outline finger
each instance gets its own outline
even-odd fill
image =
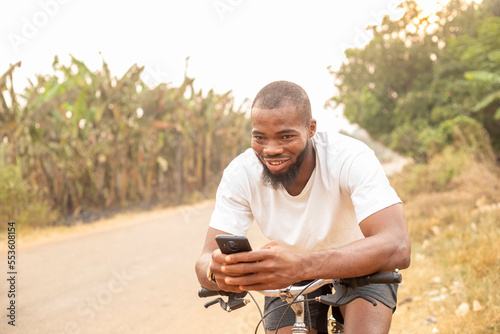
[[[221,271],[229,276],[241,276],[255,273],[261,271],[260,267],[260,263],[256,262],[252,262],[248,263],[244,262],[239,262],[241,263],[231,264],[227,264],[222,265],[220,269]]]
[[[262,284],[246,285],[240,285],[239,288],[242,291],[254,291],[271,290],[278,289],[274,286],[270,286],[269,284],[260,283]],[[284,287],[283,287],[281,288],[286,288]]]
[[[219,289],[223,291],[230,292],[239,293],[243,291],[244,290],[241,290],[239,286],[228,285],[224,284],[219,284]]]
[[[261,261],[268,258],[272,256],[271,250],[267,249],[262,249],[260,250],[252,251],[248,252],[244,252],[227,255],[225,257],[224,262],[227,263],[251,262],[256,262]]]
[[[225,276],[222,276],[216,275],[216,279],[219,289],[223,290],[224,291],[235,292],[237,293],[242,292],[238,285],[234,285],[228,284],[225,282]]]
[[[250,286],[262,284],[268,284],[270,280],[268,276],[268,275],[263,274],[259,273],[260,274],[251,274],[243,276],[226,276],[225,279],[225,284],[239,286]]]
[[[210,264],[210,271],[215,274],[217,273],[221,273],[221,264],[214,261],[211,261]]]
[[[259,279],[258,281],[254,283],[250,283],[251,281],[248,282],[240,285],[239,284],[238,288],[243,291],[256,291],[281,289],[285,288],[289,286],[289,284],[279,284],[275,283],[275,282],[271,283],[268,281],[264,281]]]
[[[225,262],[225,259],[226,255],[221,253],[221,251],[217,249],[212,254],[212,262],[220,263],[221,264]]]

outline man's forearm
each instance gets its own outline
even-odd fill
[[[411,252],[411,244],[402,205],[398,203],[379,211],[366,218],[360,223],[360,227],[365,237],[340,248],[306,254],[307,267],[306,279],[323,278],[343,278],[367,275],[377,272],[384,272],[407,268],[410,264]]]
[[[377,272],[383,272],[392,271],[396,269],[406,269],[409,265],[409,250],[406,242],[392,239],[385,238],[381,236],[373,236],[352,243],[341,248],[304,254],[303,258],[306,262],[304,279],[331,278],[339,278],[356,277],[371,274]]]

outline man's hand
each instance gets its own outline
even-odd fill
[[[300,276],[306,264],[301,255],[280,246],[275,242],[270,242],[260,249],[255,251],[238,253],[227,255],[223,254],[218,250],[214,251],[212,255],[212,264],[211,268],[221,289],[234,292],[283,288],[302,280]]]
[[[214,275],[218,286],[220,290],[239,293],[243,291],[236,285],[228,285],[226,282],[227,274],[223,273],[221,269],[225,264],[226,256],[228,255],[223,254],[219,249],[215,249],[212,254],[212,259],[210,263],[210,270]]]

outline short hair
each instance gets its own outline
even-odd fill
[[[254,100],[251,108],[276,109],[283,106],[288,103],[297,108],[297,112],[301,115],[306,125],[312,118],[311,105],[307,94],[303,88],[294,83],[286,81],[275,81],[265,86],[259,91]]]

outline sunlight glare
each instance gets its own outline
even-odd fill
[[[428,17],[432,15],[441,9],[442,7],[446,5],[448,1],[444,0],[443,1],[431,0],[417,0],[418,5],[422,8],[422,12],[419,16],[420,20],[421,19]]]

